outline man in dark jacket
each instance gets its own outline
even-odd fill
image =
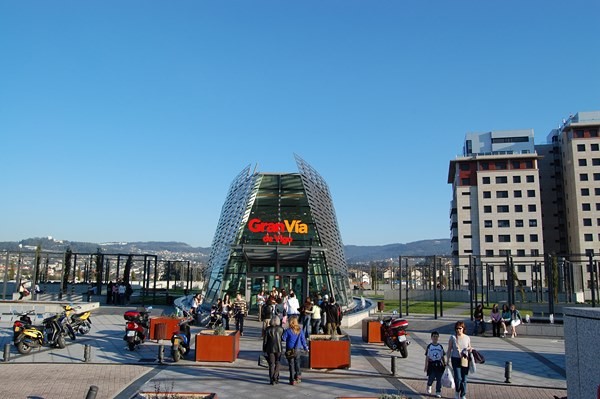
[[[283,352],[282,337],[284,330],[280,325],[281,323],[279,316],[273,316],[270,321],[270,326],[265,331],[263,342],[263,349],[269,365],[269,376],[271,385],[278,384],[279,382],[279,368],[281,353]]]
[[[327,334],[331,334],[338,333],[338,328],[340,324],[341,320],[341,313],[339,305],[335,301],[335,300],[332,296],[329,300],[329,304],[326,305],[325,309]]]

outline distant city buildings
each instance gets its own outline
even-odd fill
[[[591,255],[600,253],[600,111],[578,113],[564,120],[560,127],[549,133],[547,143],[535,146],[533,130],[494,131],[466,134],[462,156],[450,161],[448,182],[453,188],[450,217],[452,254],[456,264],[464,263],[469,256],[477,258],[479,262],[490,264],[490,276],[503,276],[499,259],[507,256],[525,259],[532,265],[541,264],[546,254],[568,257],[578,256],[582,262]],[[530,286],[540,285],[542,277],[525,268],[517,268],[517,279]],[[585,289],[585,267],[574,268],[570,276],[576,289]],[[506,280],[496,279],[494,285],[503,286]]]

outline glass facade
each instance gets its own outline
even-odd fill
[[[269,291],[274,286],[279,289],[294,290],[300,301],[318,294],[330,294],[345,309],[353,306],[342,242],[330,194],[326,184],[317,172],[300,158],[295,156],[300,173],[276,174],[250,172],[250,167],[246,167],[233,181],[223,208],[214,239],[209,260],[209,275],[204,306],[208,307],[228,293],[233,297],[240,291],[250,302],[250,310],[255,309],[256,294],[262,289]]]

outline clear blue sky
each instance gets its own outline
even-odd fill
[[[297,153],[325,177],[332,194],[344,245],[379,245],[449,237],[449,206],[452,191],[447,182],[449,161],[461,153],[465,132],[533,128],[537,143],[544,143],[548,132],[572,112],[600,110],[600,2],[596,1],[301,1],[74,1],[0,1],[0,122],[1,195],[0,242],[47,235],[73,241],[182,241],[194,246],[210,246],[230,182],[246,165],[257,165],[260,172],[298,172],[293,155]]]

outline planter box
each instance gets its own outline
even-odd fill
[[[195,392],[139,392],[135,399],[143,399],[166,398],[170,398],[193,399],[218,399],[217,393]]]
[[[381,335],[381,324],[378,320],[368,319],[362,319],[362,341],[369,343],[382,343],[383,341]]]
[[[239,331],[226,331],[227,335],[214,335],[214,330],[205,330],[196,335],[195,348],[196,353],[195,358],[196,361],[214,362],[234,362],[238,357],[240,349],[240,335]]]
[[[350,368],[351,362],[351,344],[349,338],[343,335],[338,337],[340,340],[331,340],[328,335],[311,335],[311,339],[309,345],[309,368],[314,369],[346,369]]]
[[[171,339],[174,333],[179,332],[179,323],[183,318],[176,318],[170,317],[158,316],[156,317],[150,317],[150,329],[149,333],[150,335],[150,339],[154,340]]]

